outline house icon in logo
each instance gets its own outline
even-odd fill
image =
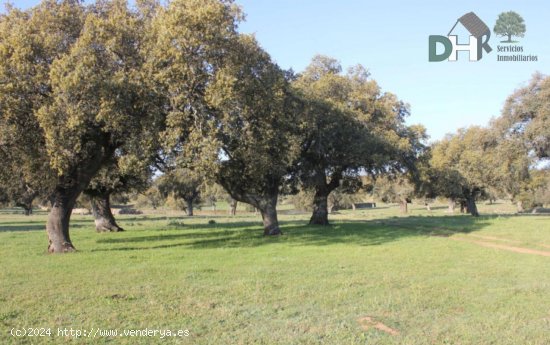
[[[482,57],[483,49],[489,54],[492,50],[488,43],[491,33],[490,29],[487,26],[474,12],[469,12],[459,18],[449,32],[447,36],[433,35],[429,36],[429,62],[436,62],[442,61],[448,58],[449,61],[458,61],[458,51],[469,51],[470,61],[479,61]],[[470,33],[469,44],[458,44],[458,36],[451,34],[458,24],[459,23]],[[441,54],[437,54],[437,43],[443,44],[444,50]]]

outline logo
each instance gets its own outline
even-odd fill
[[[526,27],[523,19],[518,13],[511,11],[500,13],[494,28],[494,33],[504,38],[505,37],[508,39],[500,43],[517,43],[517,41],[513,41],[512,38],[514,36],[519,37],[523,37],[526,31]]]
[[[496,35],[507,39],[502,41],[497,46],[497,62],[536,62],[540,60],[537,54],[524,54],[527,50],[523,45],[519,45],[517,38],[520,37],[524,37],[526,30],[526,26],[523,18],[518,13],[511,11],[500,13],[493,30]],[[515,36],[515,40],[511,39]]]
[[[433,35],[429,35],[429,62],[440,62],[446,59],[449,61],[458,61],[458,51],[468,51],[469,55],[470,61],[479,61],[483,56],[483,50],[489,54],[492,50],[488,43],[491,34],[491,30],[487,26],[474,12],[469,12],[459,18],[449,32],[447,36]],[[469,39],[469,44],[458,44],[458,35],[450,35],[459,22],[470,34]],[[444,48],[442,53],[438,54],[437,49],[439,43]]]

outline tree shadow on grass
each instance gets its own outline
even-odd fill
[[[96,241],[99,245],[94,251],[140,250],[179,247],[184,247],[192,249],[215,248],[248,248],[279,243],[285,243],[292,246],[299,246],[312,245],[319,246],[343,244],[350,244],[362,246],[380,245],[410,237],[425,236],[450,236],[455,233],[468,233],[480,230],[488,225],[494,216],[484,216],[477,218],[465,216],[412,216],[366,220],[351,220],[335,221],[331,226],[316,226],[304,225],[304,221],[280,221],[284,235],[275,237],[264,237],[259,222],[242,222],[218,224],[195,224],[189,228],[159,232],[159,235],[100,239]]]
[[[23,232],[30,231],[45,230],[46,224],[46,219],[32,220],[32,216],[23,218],[11,220],[6,223],[0,223],[0,232]],[[201,219],[208,219],[223,218],[227,219],[227,216],[216,216],[212,217],[204,216],[182,217],[178,216],[150,216],[145,215],[141,216],[134,216],[130,217],[116,216],[117,221],[122,225],[131,222],[168,221],[183,222],[184,224],[186,220]],[[258,226],[262,222],[238,222],[239,219],[250,219],[250,216],[235,216],[235,222],[220,223],[215,225],[205,225],[195,224],[185,225],[183,229],[206,228],[210,228],[223,226],[225,228],[229,228],[247,226]],[[90,215],[88,216],[77,216],[72,219],[70,225],[70,229],[88,228],[94,230],[94,218]],[[168,224],[165,230],[173,230],[173,226]]]
[[[170,228],[170,226],[166,229],[158,230],[158,235],[152,235],[132,237],[116,238],[110,237],[96,240],[97,243],[105,244],[128,243],[148,243],[156,241],[166,241],[183,239],[190,240],[205,238],[233,238],[238,237],[243,239],[256,237],[263,238],[261,228],[261,222],[257,221],[249,221],[247,222],[234,222],[211,224],[194,224],[186,225],[180,228]],[[280,222],[284,227],[284,224],[295,226],[304,223],[297,221]]]
[[[128,215],[115,215],[116,219],[122,221],[181,221],[199,219],[217,219],[221,218],[226,219],[229,217],[226,215],[217,214],[215,215],[195,215],[191,216],[183,215],[152,215],[144,214],[136,216]],[[230,216],[230,218],[235,219],[250,219],[250,215],[253,215],[253,213],[248,213],[250,214],[245,214]]]
[[[6,225],[4,224],[0,225],[0,232],[24,232],[29,231],[44,230],[45,228],[45,222],[43,221],[39,223],[41,224],[28,224],[31,222],[27,222],[24,224],[14,224]]]
[[[46,221],[44,220],[29,221],[25,219],[21,221],[14,221],[7,224],[0,224],[0,232],[25,232],[30,231],[45,230],[46,226]],[[87,227],[91,227],[89,223],[93,223],[93,219],[78,219],[71,222],[70,227],[72,229]]]

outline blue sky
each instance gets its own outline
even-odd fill
[[[309,62],[312,56],[318,53],[332,56],[340,60],[345,67],[359,63],[367,67],[384,90],[393,92],[411,105],[412,114],[408,122],[425,124],[432,139],[440,139],[444,134],[469,125],[486,125],[491,117],[498,116],[506,97],[529,79],[534,71],[550,74],[550,2],[546,1],[438,1],[370,1],[348,0],[333,1],[319,0],[237,0],[247,14],[247,21],[241,25],[241,32],[254,33],[261,44],[283,68],[291,68],[300,72]],[[525,36],[518,44],[524,46],[524,53],[538,55],[539,62],[496,62],[496,49],[501,39],[493,33],[489,42],[494,51],[477,62],[469,62],[467,54],[460,56],[457,62],[428,62],[428,35],[446,35],[459,17],[473,10],[492,30],[499,13],[512,10],[517,12],[524,18],[527,30]]]
[[[410,1],[385,0],[381,1],[353,0],[237,0],[246,14],[246,21],[240,25],[240,32],[254,33],[260,43],[281,67],[301,71],[315,54],[325,54],[339,59],[345,67],[360,63],[369,69],[372,75],[385,91],[391,91],[410,104],[412,113],[408,123],[423,123],[432,139],[440,139],[444,134],[469,125],[486,125],[491,117],[498,116],[506,97],[528,80],[536,70],[550,75],[550,4],[547,0],[499,1],[479,1],[465,0],[453,2],[440,0]],[[527,30],[525,36],[518,44],[524,46],[524,54],[538,55],[539,62],[496,62],[496,49],[501,39],[493,33],[489,42],[494,51],[477,62],[470,62],[466,53],[460,53],[458,62],[428,62],[428,35],[446,35],[459,17],[473,10],[492,30],[499,13],[512,10],[517,12],[524,18]],[[36,0],[12,1],[23,8],[36,4]],[[459,28],[454,33],[459,34],[459,41],[467,40],[466,31]]]

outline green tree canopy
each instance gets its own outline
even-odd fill
[[[299,177],[304,187],[315,190],[312,216],[309,223],[328,225],[328,197],[332,191],[339,187],[343,178],[357,177],[360,172],[367,172],[372,174],[406,170],[412,167],[418,151],[423,149],[422,141],[425,137],[425,130],[420,126],[405,126],[405,118],[409,113],[408,106],[391,93],[382,93],[376,81],[371,79],[367,69],[360,65],[351,68],[343,75],[339,61],[325,56],[315,56],[310,64],[293,84],[300,92],[306,105],[303,112],[305,117],[304,138],[301,155],[296,168]]]
[[[479,216],[475,200],[482,197],[487,187],[498,185],[498,175],[495,171],[499,158],[496,154],[495,149],[497,142],[489,129],[473,126],[465,129],[460,129],[455,135],[448,135],[442,140],[435,143],[432,148],[430,164],[437,173],[437,177],[441,179],[439,182],[440,194],[450,198],[458,197],[464,199],[467,204],[468,211],[474,216]]]
[[[414,185],[410,181],[408,177],[404,175],[398,175],[396,176],[380,176],[375,180],[373,193],[378,198],[384,202],[389,203],[399,203],[401,213],[408,213],[408,203],[410,203],[415,191]]]
[[[176,203],[180,200],[182,200],[186,203],[183,206],[188,216],[193,216],[193,208],[195,203],[199,201],[200,193],[200,188],[203,181],[195,172],[188,169],[178,168],[166,173],[157,179],[156,184],[160,192],[163,196],[165,198],[170,195],[175,199]]]
[[[532,154],[541,159],[550,159],[550,77],[535,73],[527,85],[518,89],[511,95],[507,99],[501,115],[495,122],[493,126],[499,131],[501,136],[508,138],[516,138],[524,142],[530,149]]]
[[[277,235],[281,233],[279,228],[276,209],[277,198],[291,167],[298,156],[300,143],[299,130],[302,124],[297,111],[299,104],[291,90],[285,74],[259,46],[253,37],[242,35],[233,46],[229,61],[220,72],[208,94],[210,102],[215,109],[215,140],[220,143],[220,152],[215,170],[215,180],[223,186],[234,199],[250,204],[259,209],[263,219],[265,235]]]
[[[142,46],[146,17],[128,7],[126,0],[100,1],[87,6],[78,1],[45,1],[35,7],[25,11],[10,9],[6,15],[1,17],[0,62],[1,143],[18,148],[9,164],[14,167],[19,161],[32,162],[30,157],[37,157],[35,163],[24,166],[24,172],[30,182],[40,180],[40,175],[53,176],[42,181],[51,183],[49,194],[52,204],[46,227],[49,239],[49,252],[64,252],[74,250],[69,234],[69,223],[71,211],[78,196],[98,171],[112,159],[116,152],[128,143],[139,141],[146,146],[162,121],[155,93],[148,86],[148,79],[142,70],[144,52]]]

